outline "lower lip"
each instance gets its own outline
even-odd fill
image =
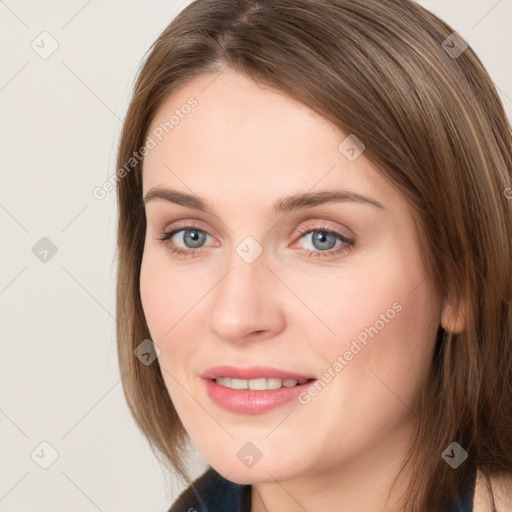
[[[260,414],[288,403],[295,399],[311,385],[315,381],[309,381],[303,384],[292,387],[284,387],[273,390],[238,390],[226,387],[216,383],[214,380],[208,379],[206,383],[207,392],[212,401],[225,409],[236,412],[246,414]]]

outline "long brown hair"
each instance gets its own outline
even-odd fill
[[[465,332],[454,334],[439,328],[435,353],[429,377],[415,407],[417,422],[416,434],[408,459],[414,472],[407,494],[407,507],[414,511],[440,510],[450,506],[475,466],[488,475],[512,471],[512,181],[512,141],[510,127],[493,83],[475,53],[463,45],[454,30],[427,10],[408,0],[196,0],[185,8],[160,35],[149,51],[138,75],[124,124],[117,159],[118,229],[117,320],[118,353],[125,395],[133,416],[158,456],[190,483],[186,465],[187,436],[167,392],[158,364],[144,365],[133,354],[137,346],[150,335],[141,305],[139,279],[146,225],[142,194],[142,160],[132,156],[147,144],[148,127],[164,100],[177,88],[200,74],[222,72],[227,66],[293,96],[365,144],[365,155],[401,191],[411,207],[427,272],[442,300],[457,299],[466,320]],[[442,458],[442,452],[454,441],[468,451],[468,460],[454,471]]]

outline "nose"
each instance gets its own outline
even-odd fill
[[[264,252],[254,261],[248,263],[234,251],[227,265],[225,273],[211,294],[210,323],[210,328],[219,339],[225,340],[235,343],[240,343],[255,339],[262,340],[274,336],[284,328],[284,321],[283,300],[286,300],[284,286],[275,276],[275,270],[271,271],[268,267]]]

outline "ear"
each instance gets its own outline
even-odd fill
[[[457,301],[452,299],[446,302],[441,313],[441,325],[444,330],[449,333],[457,334],[463,331],[466,327],[466,317],[464,312],[465,310],[464,305],[462,301]]]

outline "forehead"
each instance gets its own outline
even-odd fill
[[[219,74],[200,75],[174,91],[160,107],[151,123],[148,133],[157,143],[144,159],[143,170],[143,193],[157,185],[168,185],[206,197],[215,195],[215,191],[231,189],[233,194],[253,197],[256,191],[274,191],[277,196],[319,188],[343,187],[362,193],[373,193],[384,187],[384,196],[389,197],[392,188],[363,154],[351,161],[340,149],[340,144],[349,136],[309,107],[280,91],[257,83],[250,78],[229,69]]]
[[[257,83],[250,78],[229,69],[217,74],[202,75],[175,90],[160,107],[151,124],[149,131],[164,130],[162,142],[151,155],[159,154],[167,147],[173,146],[174,151],[194,145],[196,149],[196,153],[217,148],[220,157],[234,155],[235,150],[244,153],[243,157],[245,161],[264,156],[265,150],[283,143],[290,144],[300,141],[304,150],[315,146],[319,150],[336,150],[342,134],[334,125],[305,105],[280,91]],[[192,100],[196,105],[192,108],[187,106]]]

